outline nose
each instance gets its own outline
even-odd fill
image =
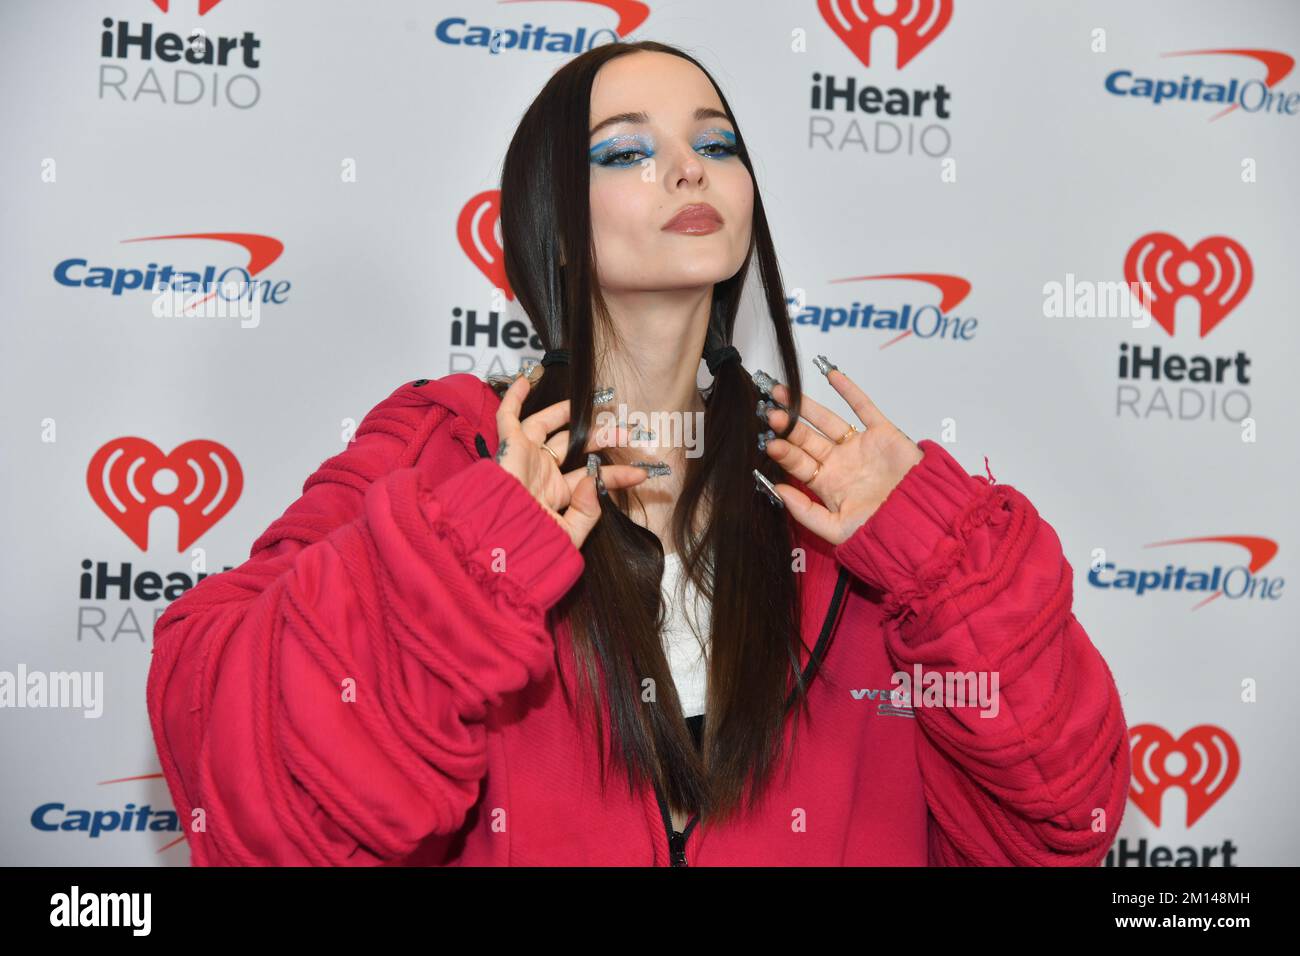
[[[692,148],[688,145],[682,145],[671,163],[666,179],[669,186],[673,188],[680,188],[686,186],[700,187],[706,183],[705,167],[703,158]]]

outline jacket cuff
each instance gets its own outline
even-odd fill
[[[860,579],[887,594],[915,593],[922,580],[947,571],[962,549],[961,535],[971,513],[992,501],[991,481],[967,473],[940,444],[926,438],[917,443],[924,457],[905,474],[874,514],[834,551],[836,558]]]
[[[431,488],[425,487],[422,500],[428,508],[435,530],[449,538],[461,561],[471,562],[473,575],[517,605],[536,604],[543,613],[556,603],[579,579],[585,566],[583,557],[569,535],[516,478],[491,459],[480,459]]]

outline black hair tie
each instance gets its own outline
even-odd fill
[[[571,355],[569,350],[561,349],[554,350],[546,350],[541,360],[540,364],[544,367],[557,364],[569,364]]]
[[[704,357],[711,375],[716,376],[718,369],[728,361],[740,361],[740,355],[737,349],[731,345],[726,345],[705,352]]]

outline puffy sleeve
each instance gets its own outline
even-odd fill
[[[918,687],[918,760],[929,810],[929,858],[932,865],[1098,865],[1116,835],[1126,802],[1130,774],[1127,729],[1112,673],[1072,611],[1073,574],[1056,533],[1024,495],[1009,486],[966,473],[940,444],[922,439],[923,459],[910,469],[871,518],[834,550],[838,562],[883,595],[886,649],[897,671],[924,674],[984,675],[995,706],[953,706],[952,696],[929,706]]]
[[[566,533],[516,479],[489,458],[464,466],[439,482],[408,453],[415,435],[441,425],[448,411],[391,401],[377,406],[359,426],[355,442],[308,477],[302,495],[255,541],[247,562],[203,580],[171,604],[156,624],[154,654],[147,684],[147,708],[163,771],[197,865],[376,865],[406,857],[429,835],[455,833],[477,800],[486,765],[484,719],[489,707],[547,672],[554,660],[544,614],[582,574],[583,558]]]

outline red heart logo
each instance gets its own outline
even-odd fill
[[[875,30],[884,27],[891,29],[896,36],[897,68],[902,69],[941,33],[951,18],[953,10],[952,0],[898,0],[895,10],[889,14],[880,14],[869,0],[818,0],[818,9],[825,21],[865,67],[870,68],[871,39]]]
[[[165,456],[155,444],[140,437],[121,437],[104,444],[93,456],[87,469],[87,486],[94,502],[143,552],[148,550],[148,521],[155,507],[169,507],[178,515],[178,552],[183,552],[232,508],[242,493],[243,475],[236,457],[224,446],[208,439],[185,442]]]
[[[496,235],[500,212],[500,190],[487,190],[471,198],[460,211],[457,224],[457,237],[463,251],[495,288],[503,289],[507,298],[513,302],[514,297],[506,278],[502,246]]]
[[[203,16],[219,3],[222,0],[199,0],[198,9],[198,15]],[[156,6],[164,13],[169,12],[169,0],[153,0]]]
[[[1187,731],[1177,741],[1163,728],[1151,723],[1131,727],[1132,765],[1130,799],[1157,827],[1161,825],[1161,805],[1165,791],[1172,787],[1181,788],[1186,795],[1187,809],[1186,826],[1191,827],[1226,793],[1237,777],[1240,764],[1238,748],[1226,731],[1211,725],[1199,725]],[[1167,765],[1168,756],[1180,754],[1187,764],[1180,773],[1171,773]]]
[[[1200,305],[1200,337],[1204,337],[1236,307],[1249,291],[1253,280],[1253,269],[1249,255],[1241,244],[1225,236],[1208,236],[1189,251],[1176,237],[1167,233],[1153,232],[1139,238],[1128,251],[1123,268],[1128,283],[1144,283],[1152,317],[1173,337],[1176,303],[1185,295],[1192,295]],[[1196,276],[1186,281],[1179,276],[1180,266],[1191,262],[1196,268]]]

